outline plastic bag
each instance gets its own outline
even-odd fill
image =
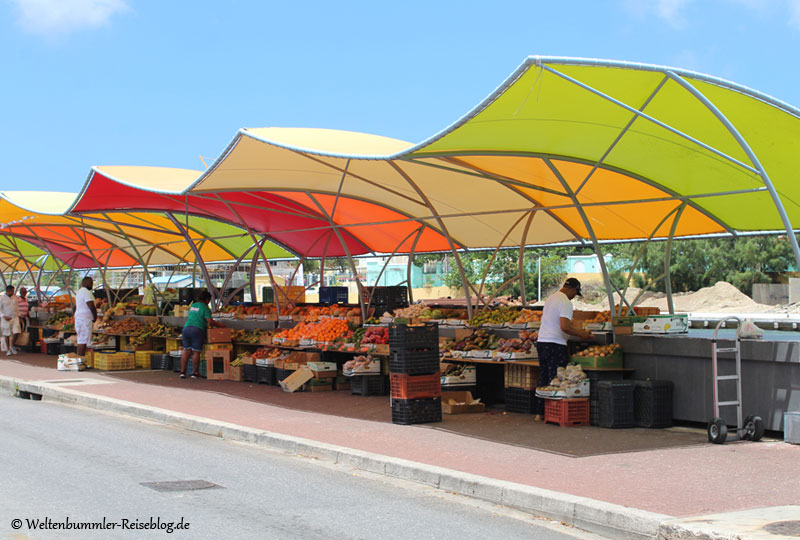
[[[752,319],[744,319],[740,325],[737,330],[737,336],[742,339],[758,339],[763,338],[764,332],[761,328],[757,327]]]

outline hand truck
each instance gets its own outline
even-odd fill
[[[712,369],[713,387],[714,417],[708,424],[707,429],[709,442],[716,444],[724,444],[729,436],[727,423],[720,416],[720,407],[731,406],[737,406],[737,425],[734,433],[730,434],[730,441],[741,440],[759,441],[764,433],[764,422],[760,416],[749,416],[743,420],[742,407],[741,360],[741,344],[738,329],[741,325],[741,320],[735,316],[729,316],[717,323],[712,340]],[[718,347],[717,333],[726,322],[734,319],[737,323],[737,333],[734,347]],[[727,375],[719,375],[718,366],[718,353],[735,353],[735,374]],[[719,401],[719,381],[736,381],[736,401]]]

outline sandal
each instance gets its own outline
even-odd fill
[[[180,372],[179,376],[181,379],[186,378],[186,374],[184,372]]]

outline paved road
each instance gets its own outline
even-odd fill
[[[507,509],[445,494],[421,485],[378,477],[256,447],[122,417],[43,401],[28,401],[0,394],[0,539],[135,538],[140,539],[328,539],[517,539],[596,539],[600,537],[529,517]],[[77,522],[115,523],[113,530],[31,530],[28,519],[64,524],[67,516],[74,527]],[[201,480],[221,487],[167,492],[147,488],[143,483],[184,481]],[[169,523],[188,523],[188,529],[174,530],[170,535],[163,529],[120,529],[124,526],[152,526]],[[20,529],[11,528],[15,519],[22,520]]]

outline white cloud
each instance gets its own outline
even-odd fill
[[[685,19],[683,18],[682,9],[692,0],[657,0],[656,5],[656,11],[659,17],[665,20],[674,27],[683,27],[685,24]]]
[[[113,14],[129,9],[125,0],[13,0],[18,12],[18,22],[26,32],[48,36],[56,34],[64,34],[87,28],[96,28],[106,25]]]
[[[788,0],[789,18],[789,25],[799,30],[800,30],[800,0]]]

